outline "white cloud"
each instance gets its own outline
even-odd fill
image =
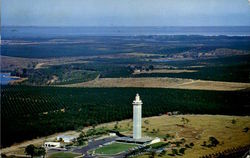
[[[250,0],[248,0],[249,6],[250,4]]]

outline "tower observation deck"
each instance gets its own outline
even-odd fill
[[[133,139],[141,139],[141,123],[142,113],[141,115],[142,104],[143,104],[138,93],[137,92],[135,99],[132,104],[133,104]]]

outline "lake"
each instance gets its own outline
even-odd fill
[[[10,76],[10,73],[0,73],[1,78],[0,79],[1,79],[0,82],[1,85],[7,85],[10,81],[15,80],[17,80],[17,78],[13,77]]]

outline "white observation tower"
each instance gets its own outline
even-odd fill
[[[138,93],[137,93],[134,101],[133,102],[133,139],[141,139],[141,117],[142,117],[141,113],[142,105],[142,100],[141,102],[140,97]]]

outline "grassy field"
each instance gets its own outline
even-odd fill
[[[121,152],[126,151],[137,146],[136,144],[132,144],[120,143],[114,143],[107,145],[99,148],[95,150],[96,155],[97,154],[112,155],[117,154]]]
[[[250,88],[250,83],[225,82],[213,81],[198,80],[186,79],[177,78],[157,77],[143,77],[141,78],[100,78],[86,82],[79,83],[66,85],[62,85],[65,87],[134,87],[155,88],[168,88],[189,89],[208,90],[227,91],[239,90],[243,89]]]
[[[211,115],[183,115],[171,116],[163,115],[163,116],[144,118],[143,121],[142,128],[143,136],[160,137],[164,143],[165,135],[171,135],[165,142],[172,142],[180,141],[183,137],[185,140],[185,142],[175,149],[179,149],[185,146],[183,145],[192,143],[195,145],[191,148],[187,148],[184,155],[177,157],[189,158],[193,158],[213,153],[220,151],[250,144],[250,132],[243,132],[246,127],[250,128],[250,116],[244,116],[243,117],[237,116],[233,116]],[[120,129],[124,131],[124,134],[132,135],[132,121],[130,120],[118,122]],[[202,146],[203,142],[208,140],[211,136],[215,137],[219,141],[219,145],[211,148]],[[167,155],[172,152],[170,148],[166,148],[167,152],[164,157],[174,157]],[[188,120],[188,124],[183,122],[183,118]],[[140,158],[148,157],[148,155],[140,156]]]
[[[243,132],[243,128],[250,127],[250,116],[236,116],[214,115],[181,115],[171,116],[164,115],[160,116],[143,118],[142,125],[142,136],[160,137],[163,143],[179,141],[183,138],[185,139],[185,144],[194,143],[193,147],[186,150],[184,155],[178,157],[189,158],[194,158],[219,151],[230,149],[233,147],[243,146],[249,144],[250,140],[250,135],[249,130],[247,133]],[[11,146],[13,147],[2,149],[3,153],[10,153],[23,154],[24,148],[29,144],[36,144],[37,146],[41,145],[45,140],[47,141],[55,139],[57,135],[53,135],[51,136],[45,137],[22,143]],[[97,125],[96,128],[107,127],[105,128],[113,129],[114,125],[117,124],[119,130],[124,134],[128,135],[132,135],[132,119],[120,121],[118,123],[114,122]],[[206,142],[210,136],[216,137],[220,143],[215,147],[210,148],[201,146],[205,140]],[[171,153],[171,149],[169,149],[164,157],[172,157],[167,154]],[[190,122],[184,124],[182,118],[188,119]],[[172,139],[168,138],[165,142],[164,138],[168,133]],[[148,158],[148,154],[140,157],[143,158]],[[84,128],[83,131],[85,131],[90,128]],[[68,134],[69,132],[64,133],[59,134]],[[180,149],[184,144],[181,144]],[[78,134],[75,131],[74,134]]]
[[[162,143],[172,142],[172,143],[180,141],[184,138],[186,142],[177,147],[173,147],[178,150],[181,148],[185,148],[185,145],[193,142],[194,146],[190,148],[186,148],[184,155],[176,155],[177,157],[188,158],[194,158],[209,154],[215,153],[221,151],[238,147],[248,145],[250,144],[250,131],[244,133],[244,128],[250,127],[250,116],[236,116],[214,115],[181,115],[171,116],[164,115],[160,116],[146,118],[143,118],[142,128],[143,136],[157,137],[161,138]],[[126,135],[132,135],[132,120],[125,120],[118,123],[119,130]],[[202,146],[204,141],[208,142],[209,137],[215,137],[220,143],[215,147],[206,147]],[[167,155],[172,153],[172,147],[167,147],[166,146],[167,153],[163,157],[169,158],[174,156]],[[110,124],[104,126],[112,129],[114,123]],[[148,158],[150,155],[143,155],[138,158]],[[167,135],[171,136],[165,140],[163,140]],[[182,120],[188,120],[188,123]],[[159,157],[158,154],[154,157]]]
[[[80,154],[73,153],[69,152],[57,152],[59,153],[54,153],[49,156],[49,158],[73,158],[77,156],[80,156]]]

